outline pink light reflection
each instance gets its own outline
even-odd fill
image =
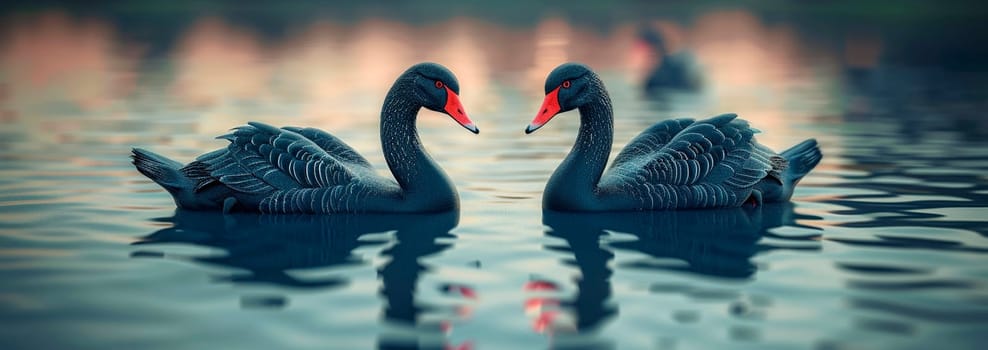
[[[56,101],[68,101],[85,110],[105,107],[134,90],[136,76],[133,72],[140,51],[132,48],[128,50],[119,44],[114,29],[103,22],[95,19],[77,20],[57,10],[29,16],[15,17],[9,22],[2,34],[0,53],[0,69],[3,73],[4,101],[12,106],[13,110],[5,113],[17,113],[29,109],[39,108]]]

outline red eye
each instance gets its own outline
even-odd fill
[[[571,82],[568,80],[566,81],[564,81],[561,86],[564,88],[569,88],[571,86]]]
[[[442,88],[444,87],[444,83],[441,81],[437,80],[436,82],[435,80],[435,87],[438,88]]]

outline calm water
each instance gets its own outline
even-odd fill
[[[633,24],[598,33],[552,17],[531,28],[510,28],[462,18],[424,26],[381,20],[300,23],[275,39],[215,18],[193,20],[171,41],[147,43],[130,39],[123,24],[52,12],[18,17],[5,25],[0,84],[0,348],[119,348],[451,348],[458,349],[599,348],[805,348],[816,349],[977,347],[988,339],[988,238],[988,162],[983,89],[958,88],[968,78],[931,69],[887,66],[878,63],[880,43],[826,46],[782,24],[767,24],[746,12],[714,12],[679,30],[706,69],[709,83],[704,92],[645,98],[636,86],[650,59],[634,46]],[[389,84],[407,65],[424,60],[443,62],[460,77],[463,104],[482,132],[473,136],[441,114],[421,113],[422,141],[455,182],[462,200],[461,213],[423,216],[265,216],[176,213],[170,197],[129,165],[129,147],[141,145],[183,161],[225,143],[212,137],[249,120],[324,128],[344,139],[387,174],[378,139],[378,109]],[[567,59],[584,61],[600,71],[616,104],[615,152],[642,129],[665,118],[736,112],[764,131],[759,140],[777,150],[815,136],[826,156],[799,187],[792,203],[753,210],[579,215],[541,211],[541,188],[575,140],[576,112],[561,115],[535,135],[522,134],[542,99],[542,79],[553,66]]]

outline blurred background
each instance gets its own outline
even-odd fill
[[[988,7],[977,1],[519,1],[34,1],[0,3],[0,281],[0,348],[379,348],[383,349],[562,348],[800,348],[817,349],[982,347],[988,322],[986,211],[988,207],[988,30]],[[418,218],[305,218],[197,216],[177,213],[169,195],[134,170],[127,157],[131,147],[145,147],[183,162],[226,143],[212,138],[248,121],[322,128],[345,140],[387,176],[378,134],[381,103],[396,75],[420,60],[443,63],[459,77],[463,105],[482,133],[471,135],[440,114],[423,110],[419,122],[423,143],[454,181],[462,199],[460,215]],[[542,101],[545,75],[566,60],[586,63],[601,75],[615,104],[615,152],[643,129],[664,119],[735,112],[761,130],[759,141],[778,151],[810,137],[819,139],[825,159],[798,187],[792,204],[768,208],[754,216],[740,211],[671,213],[594,217],[541,214],[541,193],[546,180],[571,147],[579,124],[574,112],[562,115],[532,136],[521,133]]]
[[[187,0],[166,2],[122,1],[71,2],[41,0],[0,4],[3,16],[0,70],[4,122],[68,113],[136,113],[140,110],[196,111],[211,132],[258,113],[316,118],[327,123],[347,123],[346,116],[333,114],[342,105],[374,112],[394,77],[412,63],[425,60],[438,61],[453,69],[467,88],[462,92],[471,110],[483,113],[499,108],[500,98],[489,90],[505,85],[531,93],[539,92],[545,74],[562,61],[581,61],[604,73],[619,73],[632,83],[644,83],[662,55],[642,43],[642,28],[648,26],[661,35],[668,52],[689,51],[701,68],[712,109],[743,109],[754,99],[762,103],[780,103],[780,90],[813,84],[841,94],[926,99],[935,104],[947,104],[972,89],[982,90],[986,56],[984,21],[986,10],[973,1],[902,1],[898,2],[816,1],[665,2],[661,1],[504,1],[495,5],[480,1],[387,1],[353,2],[288,1],[277,4]],[[844,109],[865,112],[872,106],[851,98],[833,112]],[[978,115],[952,115],[958,122],[980,124]],[[236,120],[216,119],[237,114]],[[53,129],[58,137],[72,137]]]

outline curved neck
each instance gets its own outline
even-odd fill
[[[553,174],[549,181],[546,192],[571,198],[563,200],[571,201],[589,198],[587,194],[594,194],[609,157],[613,140],[613,113],[609,96],[601,84],[595,93],[591,92],[590,101],[579,107],[581,122],[578,135],[572,150]]]
[[[407,97],[414,93],[408,85],[398,80],[389,92],[382,107],[380,129],[382,149],[389,168],[402,190],[406,200],[419,198],[431,200],[444,200],[455,196],[452,186],[445,174],[424,150],[418,135],[416,125],[417,114],[421,106]]]

